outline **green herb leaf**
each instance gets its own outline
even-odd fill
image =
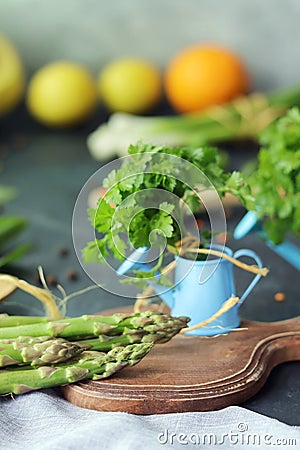
[[[164,212],[166,211],[158,210],[152,217],[150,221],[150,226],[152,234],[151,233],[152,238],[157,239],[158,239],[161,234],[165,236],[166,238],[170,238],[172,237],[173,227],[173,218],[168,214]]]
[[[217,148],[209,146],[196,147],[183,147],[175,148],[151,145],[140,142],[136,145],[131,145],[128,152],[133,158],[125,158],[120,168],[109,173],[103,184],[108,191],[103,199],[99,199],[98,209],[89,211],[90,220],[97,231],[103,234],[97,241],[88,244],[84,252],[85,261],[99,261],[99,249],[104,257],[110,255],[120,260],[126,259],[126,253],[133,247],[156,246],[160,249],[167,243],[168,248],[174,248],[176,242],[185,235],[184,215],[186,211],[182,207],[186,202],[194,213],[201,207],[201,199],[192,189],[196,187],[200,189],[203,184],[203,190],[207,190],[206,179],[199,181],[199,170],[206,176],[215,187],[220,196],[230,192],[249,204],[253,201],[249,187],[240,173],[236,172],[232,174],[224,172]],[[169,280],[163,275],[160,280],[163,253],[157,263],[149,272],[139,270],[135,271],[136,279],[130,278],[129,283],[138,284],[139,288],[146,285],[147,279],[156,276],[159,283],[169,285]],[[159,201],[159,191],[168,194]],[[188,163],[183,165],[182,159]],[[188,180],[186,184],[181,180]]]
[[[93,224],[94,226],[97,231],[102,233],[106,233],[110,231],[112,224],[112,219],[115,211],[106,200],[102,199],[101,199],[97,208],[95,211],[91,210],[89,210],[89,215],[90,221],[92,218]]]
[[[94,241],[90,241],[84,249],[83,252],[83,259],[85,263],[103,263],[105,254],[101,253],[100,248],[105,252],[105,244],[103,247],[103,241],[95,239]]]
[[[2,267],[12,263],[19,259],[23,256],[30,250],[32,249],[32,245],[30,244],[22,244],[10,250],[6,251],[4,255],[0,257],[0,267]]]
[[[1,246],[7,243],[7,241],[18,235],[27,226],[27,222],[24,218],[17,216],[0,216],[0,246]]]
[[[276,244],[281,243],[284,239],[287,232],[291,231],[299,235],[300,229],[299,211],[300,206],[300,113],[298,108],[292,108],[285,116],[279,119],[272,124],[261,134],[260,139],[262,146],[259,152],[258,159],[258,167],[249,180],[255,200],[255,205],[251,209],[255,210],[257,214],[263,223],[264,230],[268,238]]]

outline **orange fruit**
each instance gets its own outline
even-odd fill
[[[176,55],[169,63],[165,72],[164,83],[167,99],[176,111],[183,113],[199,111],[213,105],[225,103],[240,95],[245,94],[249,88],[249,74],[244,64],[238,55],[231,51],[216,45],[210,45],[196,45],[186,48]]]

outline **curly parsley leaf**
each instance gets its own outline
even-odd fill
[[[262,146],[259,152],[257,169],[250,178],[249,180],[255,200],[255,207],[249,209],[254,209],[263,223],[264,230],[268,238],[276,244],[281,243],[284,239],[287,232],[290,231],[296,234],[300,233],[300,182],[300,113],[299,109],[295,107],[288,111],[287,114],[270,125],[260,136],[260,142]]]
[[[185,235],[184,215],[187,209],[181,207],[187,204],[193,212],[199,210],[201,203],[201,197],[193,189],[205,191],[213,184],[220,197],[229,191],[246,203],[252,201],[248,185],[237,171],[232,174],[224,172],[218,151],[215,147],[205,146],[197,148],[189,147],[173,148],[140,143],[130,146],[129,153],[132,157],[124,159],[120,168],[110,172],[102,184],[107,190],[104,199],[99,200],[98,209],[89,211],[90,220],[96,231],[103,235],[93,243],[89,243],[84,251],[85,260],[96,260],[102,262],[107,255],[111,255],[121,260],[126,258],[126,252],[132,251],[132,247],[147,247],[152,246],[174,248],[175,243]],[[162,258],[160,258],[151,273],[147,272],[137,271],[135,282],[140,286],[145,285],[145,279],[157,272],[160,273]],[[160,282],[165,285],[168,280],[162,277]],[[102,255],[99,260],[99,251]]]

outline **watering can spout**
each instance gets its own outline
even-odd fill
[[[137,249],[121,264],[117,270],[117,275],[124,275],[128,272],[132,270],[137,270],[148,271],[153,270],[151,266],[144,261],[146,261],[148,248],[146,247],[142,247]],[[154,282],[152,278],[150,282],[149,280],[149,285],[154,289],[156,294],[165,302],[170,309],[172,309],[174,304],[174,293],[173,289],[159,284]]]

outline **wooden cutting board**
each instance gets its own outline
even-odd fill
[[[77,406],[102,411],[119,411],[137,414],[149,414],[213,410],[241,403],[256,394],[264,384],[272,368],[283,362],[300,360],[300,317],[283,321],[266,323],[245,321],[241,323],[241,330],[214,337],[205,337],[177,336],[166,344],[158,345],[136,366],[125,369],[107,380],[82,382],[62,387],[62,392],[65,398]],[[132,312],[132,308],[123,308],[122,311]],[[121,309],[106,311],[109,315]]]

